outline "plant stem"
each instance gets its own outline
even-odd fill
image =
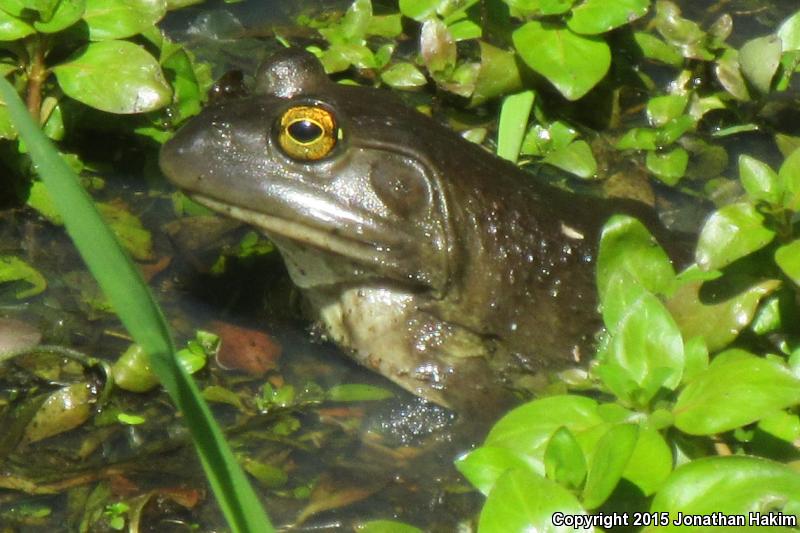
[[[42,93],[44,82],[47,76],[47,71],[44,59],[44,44],[40,36],[36,35],[31,43],[30,56],[30,63],[28,71],[28,81],[26,99],[26,106],[28,110],[33,117],[37,124],[40,123],[41,115]]]

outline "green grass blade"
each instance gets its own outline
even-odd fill
[[[528,120],[535,96],[534,92],[529,90],[506,97],[502,105],[498,129],[497,155],[516,164],[527,127]]]
[[[176,361],[171,337],[163,315],[152,297],[137,268],[119,246],[113,234],[103,222],[87,192],[81,187],[75,175],[32,119],[14,89],[4,78],[0,78],[0,96],[7,106],[10,116],[58,210],[63,217],[66,229],[87,265],[133,338],[140,344],[149,356],[152,368],[186,420],[211,486],[233,532],[240,533],[272,532],[273,528],[256,495],[238,464],[194,382]]]

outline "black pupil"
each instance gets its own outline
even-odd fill
[[[309,143],[319,138],[323,134],[322,129],[318,124],[306,119],[305,119],[292,122],[288,127],[288,131],[292,138],[301,143]]]

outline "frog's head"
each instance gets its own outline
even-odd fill
[[[431,128],[440,128],[435,122],[408,108],[389,92],[337,84],[329,80],[315,56],[301,50],[288,48],[276,54],[258,70],[253,95],[215,103],[193,118],[161,149],[160,164],[167,177],[201,204],[262,229],[280,248],[295,283],[306,288],[359,280],[389,279],[438,292],[444,291],[449,275],[448,252],[452,239],[440,173],[429,150]]]

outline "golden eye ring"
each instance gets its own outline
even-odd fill
[[[338,128],[333,113],[329,110],[321,106],[309,105],[298,105],[288,109],[281,115],[278,134],[278,142],[282,150],[291,158],[302,161],[316,161],[324,158],[332,152],[339,138]]]

